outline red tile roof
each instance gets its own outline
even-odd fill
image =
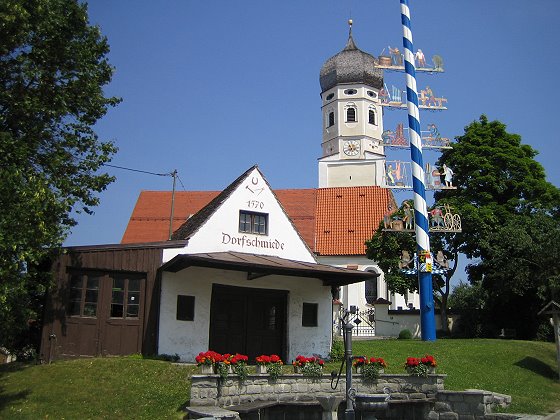
[[[389,202],[395,202],[390,190],[374,186],[350,187],[322,188],[317,190],[316,232],[316,243],[313,249],[320,255],[365,255],[365,241],[371,238],[387,210]]]
[[[378,187],[342,187],[338,188],[273,190],[288,215],[311,250],[321,255],[363,255],[365,251],[364,241],[371,237],[386,211],[388,202],[394,200],[389,190]],[[138,199],[121,242],[122,244],[150,242],[168,239],[171,198],[171,191],[142,191]],[[180,191],[175,193],[175,204],[173,230],[177,230],[187,219],[205,206],[221,192],[218,191]]]
[[[142,191],[139,196],[125,232],[121,241],[122,244],[149,242],[167,240],[169,236],[169,221],[171,209],[171,191]],[[205,206],[215,197],[221,192],[219,191],[189,191],[185,192],[176,192],[175,197],[174,208],[173,231],[179,228],[188,218],[196,213]]]

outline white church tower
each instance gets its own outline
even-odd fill
[[[323,123],[322,146],[322,156],[319,160],[319,187],[379,186],[383,185],[384,163],[385,156],[381,136],[383,129],[383,110],[380,104],[379,92],[383,87],[383,71],[376,67],[376,60],[373,56],[358,49],[352,37],[352,21],[349,19],[350,29],[348,41],[343,50],[326,61],[320,72]]]

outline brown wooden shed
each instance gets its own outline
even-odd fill
[[[164,249],[184,246],[187,241],[167,241],[141,244],[85,246],[65,248],[63,254],[54,262],[53,271],[55,284],[47,296],[41,346],[41,355],[44,361],[62,357],[81,356],[116,355],[139,353],[155,354],[157,350],[157,328],[159,309],[159,270]]]

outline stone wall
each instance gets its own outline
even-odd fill
[[[451,391],[442,390],[437,393],[437,401],[432,412],[430,412],[429,419],[434,420],[471,420],[484,419],[487,414],[491,413],[496,406],[507,407],[511,402],[511,397],[506,395],[495,393],[489,391],[481,390]]]
[[[225,407],[250,403],[257,401],[293,402],[298,401],[314,401],[316,395],[334,395],[345,396],[345,377],[341,378],[335,391],[331,387],[331,375],[324,375],[318,378],[305,377],[300,374],[281,375],[276,381],[271,381],[268,375],[249,375],[245,382],[241,383],[235,375],[231,375],[226,381],[219,386],[220,380],[219,375],[192,375],[191,406],[214,406]],[[352,384],[358,394],[381,394],[386,391],[391,393],[391,399],[411,399],[435,398],[436,394],[444,390],[444,382],[446,375],[434,374],[425,378],[396,374],[382,374],[376,382],[362,381],[361,375],[354,375]]]

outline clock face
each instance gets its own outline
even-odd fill
[[[360,152],[360,142],[357,140],[350,140],[343,143],[343,151],[346,155],[351,156],[355,156],[359,154]]]

